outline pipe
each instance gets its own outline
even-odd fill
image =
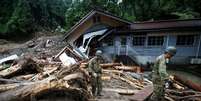
[[[167,40],[166,45],[166,49],[168,47],[169,41],[169,34],[168,33],[167,38],[166,42]]]
[[[201,35],[200,35],[198,47],[196,54],[196,58],[198,58],[200,49],[201,39]]]

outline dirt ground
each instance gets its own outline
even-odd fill
[[[46,37],[34,38],[26,42],[20,43],[22,42],[18,43],[10,41],[2,40],[1,38],[0,43],[0,59],[11,55],[16,54],[19,56],[20,56],[26,53],[31,53],[35,55],[42,55],[40,54],[47,55],[54,55],[58,53],[66,44],[66,42],[62,40],[62,35],[59,35],[55,36],[50,36]],[[47,43],[48,41],[48,45]]]

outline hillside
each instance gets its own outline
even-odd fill
[[[49,0],[0,0],[0,39],[12,39],[12,37],[21,37],[25,40],[28,36],[32,37],[32,34],[39,31],[44,31],[64,33],[92,9],[102,9],[125,19],[132,21],[166,20],[169,19],[185,19],[200,18],[201,6],[201,1],[199,0],[139,0],[83,0],[53,0],[55,1]],[[23,37],[22,36],[27,36]]]

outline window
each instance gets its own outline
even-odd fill
[[[126,45],[127,43],[127,39],[124,35],[124,37],[121,37],[121,45]]]
[[[177,38],[176,45],[193,45],[194,43],[194,41],[195,35],[178,35]]]
[[[149,36],[148,39],[148,45],[153,46],[162,46],[164,42],[164,36]]]
[[[133,45],[136,46],[144,46],[146,37],[144,36],[134,36],[133,39]]]
[[[104,45],[102,46],[113,46],[114,44],[113,38],[110,37],[110,38],[105,39],[103,43]]]

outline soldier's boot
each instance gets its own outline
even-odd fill
[[[92,92],[93,96],[96,96],[96,88],[93,84],[92,86]]]

